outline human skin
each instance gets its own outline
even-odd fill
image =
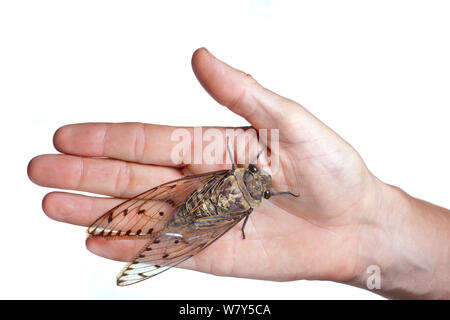
[[[266,200],[251,214],[246,226],[246,240],[242,239],[240,223],[209,247],[179,266],[217,275],[280,281],[289,281],[303,279],[336,281],[367,289],[368,266],[379,266],[381,273],[381,288],[373,291],[388,298],[426,298],[437,299],[450,298],[450,211],[412,197],[400,189],[383,183],[369,171],[358,153],[345,141],[303,107],[262,87],[251,76],[233,68],[217,59],[202,47],[193,54],[192,61],[194,73],[207,92],[218,102],[244,118],[256,129],[280,129],[279,144],[280,169],[273,177],[273,187],[301,194],[298,198],[285,195]],[[47,187],[90,192],[109,196],[100,198],[64,192],[51,192],[43,198],[43,210],[52,219],[78,225],[87,226],[105,212],[122,201],[162,183],[191,174],[223,169],[223,166],[199,165],[174,165],[171,159],[171,150],[177,142],[171,140],[171,134],[176,127],[137,123],[87,123],[64,126],[58,129],[54,136],[54,145],[62,154],[37,156],[30,161],[28,168],[29,178],[36,184]],[[141,243],[132,240],[110,241],[99,238],[87,238],[86,245],[90,251],[100,256],[115,260],[130,261]]]

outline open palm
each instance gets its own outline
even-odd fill
[[[266,200],[251,215],[246,227],[246,240],[241,239],[241,223],[209,247],[179,266],[219,275],[275,280],[320,279],[347,281],[353,277],[356,264],[358,238],[362,231],[358,223],[367,210],[375,180],[353,148],[301,106],[262,87],[252,78],[218,60],[203,48],[194,53],[192,61],[195,74],[206,90],[219,102],[246,119],[257,129],[280,129],[280,169],[273,177],[274,186],[299,193],[301,197],[280,196]],[[28,168],[30,179],[41,186],[91,192],[109,196],[112,198],[98,198],[62,192],[49,193],[43,200],[44,211],[53,219],[79,225],[88,226],[102,214],[122,201],[159,184],[191,174],[220,169],[201,165],[175,166],[171,160],[171,151],[174,143],[170,138],[174,127],[134,123],[113,124],[87,123],[62,127],[55,133],[54,144],[62,155],[41,155],[31,161]],[[130,240],[116,241],[88,238],[86,247],[94,253],[111,259],[129,261],[142,243]]]

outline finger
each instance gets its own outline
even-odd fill
[[[135,162],[168,166],[173,166],[177,165],[171,160],[171,151],[178,141],[171,138],[174,130],[182,128],[157,125],[150,125],[139,123],[85,123],[83,124],[74,124],[61,127],[55,133],[53,141],[56,149],[63,153],[85,156],[96,157],[106,157]],[[192,128],[183,128],[189,132],[193,130]]]
[[[43,211],[52,219],[59,221],[82,226],[89,226],[98,218],[107,211],[123,202],[125,199],[109,198],[101,198],[62,192],[51,192],[44,197],[42,203]]]
[[[261,86],[249,75],[232,67],[217,59],[205,49],[202,48],[195,51],[192,58],[192,64],[194,72],[199,81],[208,93],[217,101],[221,104],[226,106],[232,111],[248,120],[256,129],[276,129],[283,128],[280,132],[280,140],[292,141],[293,137],[298,136],[298,130],[302,128],[305,133],[313,127],[323,125],[311,114],[300,105],[290,100],[280,96]]]
[[[86,246],[88,250],[97,255],[105,258],[113,260],[126,262],[127,261],[132,261],[139,249],[143,247],[148,240],[109,240],[101,238],[88,237],[86,240]]]
[[[55,148],[64,153],[92,157],[105,157],[143,163],[174,166],[177,159],[173,160],[173,152],[181,142],[171,135],[178,129],[184,130],[188,134],[186,143],[191,146],[191,156],[183,159],[183,166],[194,163],[197,144],[201,144],[200,156],[203,157],[202,151],[212,142],[204,139],[208,130],[214,130],[220,134],[223,152],[216,155],[226,162],[229,156],[226,152],[226,130],[232,131],[236,138],[243,137],[256,136],[256,132],[251,128],[185,128],[136,123],[89,123],[69,125],[59,128],[56,132],[54,138]],[[202,164],[201,166],[189,166],[184,173],[197,173],[224,169],[224,166]],[[249,140],[244,139],[246,153],[249,146]],[[200,130],[200,143],[197,138],[195,130]],[[257,154],[249,154],[249,161],[254,159]],[[233,142],[237,144],[237,139]]]
[[[173,168],[129,163],[122,161],[107,159],[95,159],[64,155],[42,155],[34,158],[30,161],[28,168],[28,175],[33,182],[39,185],[46,187],[84,191],[94,193],[108,195],[120,198],[128,198],[145,191],[162,183],[182,177],[182,175],[178,169]]]

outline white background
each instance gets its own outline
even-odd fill
[[[60,126],[70,123],[94,121],[136,121],[174,125],[246,125],[245,121],[213,101],[198,84],[191,70],[190,57],[197,47],[205,46],[220,59],[249,73],[267,88],[301,103],[353,145],[361,154],[372,172],[385,182],[398,185],[412,195],[449,208],[450,118],[450,4],[446,1],[192,1],[0,1],[0,45],[1,169],[0,298],[64,298],[232,299],[299,299],[332,298],[380,299],[375,293],[332,282],[301,281],[282,283],[217,277],[190,271],[175,269],[135,286],[120,288],[115,286],[115,276],[123,265],[93,255],[85,249],[85,229],[49,220],[41,210],[41,199],[50,190],[33,185],[26,176],[27,163],[35,154],[54,153],[52,134]]]

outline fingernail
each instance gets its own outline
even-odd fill
[[[215,57],[207,48],[203,47],[201,48],[203,49],[210,55],[214,57]]]

